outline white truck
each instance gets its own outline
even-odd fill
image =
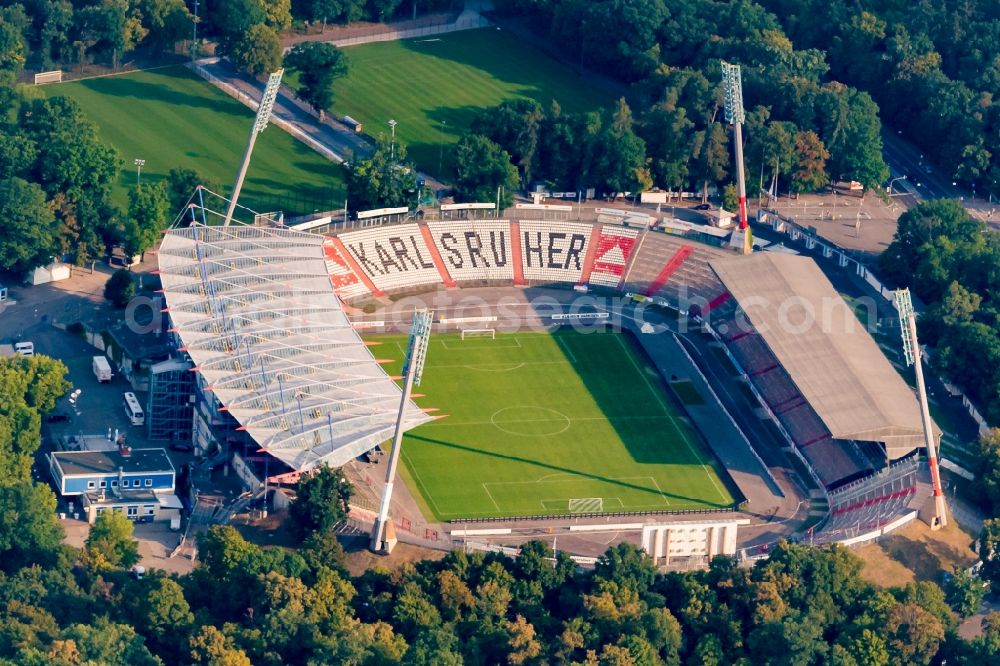
[[[112,370],[108,360],[105,356],[102,355],[93,357],[92,369],[99,382],[110,382],[112,378]]]
[[[32,342],[16,342],[12,344],[4,344],[0,345],[0,357],[6,357],[17,356],[30,357],[34,356],[34,347]]]

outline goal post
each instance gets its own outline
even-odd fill
[[[461,339],[465,340],[468,338],[484,338],[495,339],[496,330],[492,328],[484,328],[480,329],[465,329],[461,330]]]

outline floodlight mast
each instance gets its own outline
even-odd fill
[[[268,81],[258,108],[254,123],[250,131],[248,142],[239,171],[236,178],[224,221],[223,226],[228,226],[231,222],[239,196],[248,168],[257,135],[265,129],[271,115],[284,70],[283,68],[269,75]]]
[[[752,250],[751,235],[748,229],[747,201],[743,157],[742,132],[742,125],[745,120],[742,92],[741,71],[740,65],[732,64],[722,61],[725,89],[725,97],[724,112],[727,123],[733,125],[738,189],[738,212],[739,228],[743,234],[743,254],[750,254]]]
[[[386,472],[385,483],[378,516],[373,527],[369,548],[374,552],[388,554],[395,545],[396,540],[391,528],[389,513],[394,482],[401,449],[405,418],[414,385],[419,386],[422,374],[430,337],[433,312],[425,308],[418,308],[414,312],[409,342],[403,368],[404,384],[399,407],[392,445]]]
[[[927,396],[917,335],[916,318],[909,289],[894,291],[894,301],[899,314],[902,334],[904,355],[906,363],[914,366],[918,391],[923,430],[932,482],[935,514],[930,524],[933,530],[947,525],[946,505],[940,478],[940,474]]]

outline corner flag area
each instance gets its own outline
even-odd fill
[[[428,515],[443,520],[522,516],[665,511],[726,508],[734,504],[725,473],[669,397],[655,369],[622,333],[560,331],[553,333],[497,333],[495,337],[433,334],[417,403],[448,416],[408,432],[403,443],[404,476],[418,491]],[[375,336],[378,357],[397,359],[394,370],[398,370],[406,337]]]

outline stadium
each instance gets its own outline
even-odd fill
[[[418,543],[471,537],[515,546],[519,539],[571,529],[558,543],[586,555],[590,531],[643,542],[657,559],[699,561],[723,551],[758,556],[778,537],[840,542],[914,518],[931,493],[919,454],[923,440],[918,400],[812,258],[777,252],[734,255],[714,229],[631,213],[601,215],[593,223],[532,217],[554,217],[549,209],[513,210],[513,219],[473,218],[470,211],[427,211],[421,220],[388,220],[353,230],[300,231],[263,215],[252,224],[210,225],[206,207],[192,207],[190,224],[168,230],[157,254],[171,330],[196,375],[193,440],[202,453],[236,457],[267,484],[289,483],[317,465],[346,466],[355,481],[357,517],[370,518],[381,490],[379,445],[391,438],[401,397],[398,382],[411,311],[428,306],[436,314],[423,384],[406,409],[401,486],[391,507],[397,534]],[[676,536],[679,524],[697,531],[687,545]]]

